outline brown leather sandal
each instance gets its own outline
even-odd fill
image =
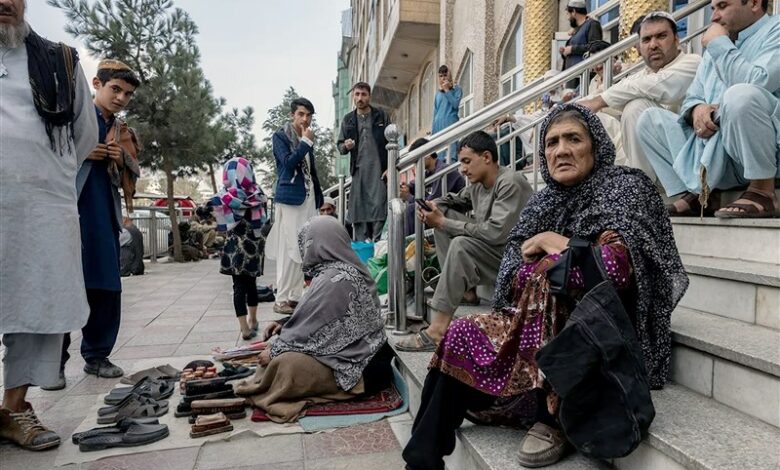
[[[771,198],[752,189],[747,189],[737,200],[745,200],[753,202],[761,206],[761,210],[752,204],[746,204],[734,202],[728,205],[714,214],[718,218],[730,219],[743,218],[774,218],[780,215],[774,206],[774,202]],[[725,210],[734,208],[740,209],[740,211],[735,211]]]
[[[702,214],[702,207],[699,201],[699,196],[693,193],[686,192],[681,199],[688,203],[689,207],[687,210],[683,211],[678,210],[674,204],[666,204],[667,213],[671,217],[700,217]],[[711,192],[708,198],[706,207],[703,212],[703,216],[712,216],[720,207],[720,192],[716,190]]]

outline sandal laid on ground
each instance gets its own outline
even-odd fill
[[[119,420],[116,424],[109,426],[93,428],[82,432],[72,434],[72,442],[75,444],[79,444],[80,440],[101,435],[110,434],[117,434],[125,432],[133,425],[144,424],[159,424],[158,418],[124,418]]]
[[[726,218],[730,219],[741,218],[774,218],[780,215],[775,209],[774,202],[771,198],[754,190],[748,189],[737,200],[745,200],[753,202],[761,206],[761,209],[752,204],[747,204],[734,202],[728,205],[714,214],[717,218]],[[735,209],[740,209],[739,211],[727,210],[725,209]]]
[[[168,436],[169,432],[168,426],[164,424],[132,424],[129,428],[122,432],[106,434],[83,438],[79,440],[79,450],[83,452],[101,450],[116,447],[129,447],[149,444],[160,440]]]
[[[116,405],[99,408],[97,422],[99,424],[113,424],[126,417],[135,418],[158,417],[168,413],[168,401],[157,401],[148,397],[142,396],[135,394],[131,394]]]
[[[153,379],[146,377],[132,387],[122,387],[113,389],[104,398],[104,402],[108,405],[115,405],[119,403],[129,395],[133,393],[149,397],[157,401],[169,398],[173,393],[175,388],[174,384],[168,381],[159,379]]]
[[[434,352],[437,348],[437,344],[427,333],[425,329],[418,331],[418,333],[396,343],[395,348],[400,351],[409,352]]]
[[[174,368],[169,364],[159,366],[139,371],[129,376],[124,377],[119,381],[124,384],[134,385],[147,376],[153,379],[174,380],[178,379],[181,374],[179,370]]]
[[[699,201],[699,196],[690,192],[686,192],[681,199],[688,203],[689,207],[687,210],[680,210],[673,204],[666,204],[667,213],[671,217],[700,217],[702,214],[702,207]],[[707,201],[707,207],[704,209],[703,216],[711,216],[719,209],[720,193],[717,189],[711,192]]]

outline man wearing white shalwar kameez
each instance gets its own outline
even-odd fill
[[[318,208],[323,204],[323,197],[317,174],[314,156],[314,136],[311,125],[314,108],[311,102],[304,98],[298,98],[291,103],[291,121],[274,133],[272,141],[277,170],[277,182],[274,201],[274,222],[266,244],[266,256],[276,261],[277,286],[275,312],[285,314],[292,314],[298,301],[303,294],[304,276],[301,266],[302,262],[297,242],[299,229],[311,218],[318,214]]]
[[[20,0],[4,0],[0,4],[0,331],[5,348],[3,405],[0,409],[0,436],[30,450],[40,450],[59,445],[59,437],[39,422],[30,404],[25,401],[28,387],[54,384],[58,379],[61,347],[64,333],[79,329],[86,323],[89,313],[82,270],[79,219],[77,208],[76,177],[78,168],[98,142],[98,129],[89,85],[78,62],[75,50],[41,39],[24,21],[24,2]]]
[[[643,111],[652,108],[661,108],[677,112],[694,77],[702,58],[695,54],[683,53],[680,49],[676,23],[671,15],[665,12],[651,12],[641,21],[638,32],[640,38],[638,48],[646,66],[641,70],[623,79],[606,90],[577,102],[596,112],[612,110],[619,111],[619,131],[627,160],[627,166],[641,169],[654,181],[656,176],[641,147],[637,134],[643,130],[636,125]]]

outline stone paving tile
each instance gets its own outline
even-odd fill
[[[304,470],[307,468],[304,461],[298,461],[296,462],[289,462],[254,465],[235,467],[228,467],[218,470]]]
[[[120,378],[100,378],[90,375],[88,375],[69,391],[67,395],[88,395],[101,394],[105,393],[119,383]],[[117,362],[117,365],[123,366]]]
[[[236,331],[239,329],[239,325],[235,315],[231,315],[229,316],[219,316],[203,317],[192,329],[193,332],[204,332],[209,331],[213,332],[222,331]]]
[[[383,420],[377,422],[341,429],[328,433],[307,434],[303,438],[306,460],[321,459],[333,457],[353,456],[353,455],[400,451],[400,447],[388,422]]]
[[[105,458],[82,465],[81,468],[85,470],[102,470],[106,469],[117,470],[193,470],[197,458],[199,449],[196,446],[191,448],[177,449],[124,455]]]
[[[209,470],[231,468],[246,466],[256,466],[266,464],[275,464],[281,462],[298,462],[303,460],[303,450],[301,440],[301,435],[296,434],[275,436],[268,436],[258,439],[253,433],[242,433],[228,441],[214,441],[205,443],[201,448],[195,467],[200,470]]]
[[[130,346],[122,346],[119,350],[114,352],[111,356],[112,359],[141,359],[161,357],[165,357],[173,355],[179,345],[175,344],[167,344],[165,345]]]
[[[306,470],[364,470],[368,469],[395,470],[400,470],[404,468],[405,464],[399,451],[392,452],[376,453],[312,460],[306,460]]]
[[[211,307],[204,313],[204,317],[223,316],[228,316],[232,315],[235,316],[235,312],[232,306],[229,308],[217,308]]]
[[[190,332],[183,342],[183,344],[213,342],[223,342],[227,344],[234,344],[238,338],[238,324],[236,320],[232,320],[236,323],[232,331],[194,331]]]
[[[185,342],[179,346],[172,355],[175,356],[181,356],[204,355],[211,356],[211,350],[216,347],[224,347],[228,346],[232,347],[234,345],[229,342],[221,341],[223,342],[213,342],[197,343]]]
[[[56,448],[38,452],[33,452],[22,449],[4,440],[0,445],[0,466],[3,470],[28,469],[49,469],[54,468],[54,464],[57,453]]]

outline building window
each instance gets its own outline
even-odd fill
[[[420,124],[426,128],[430,128],[432,124],[432,119],[434,103],[434,81],[433,66],[429,63],[424,70],[420,87]]]
[[[419,98],[416,86],[413,85],[410,91],[408,100],[409,110],[408,114],[409,118],[409,127],[408,132],[410,139],[416,137],[419,129]]]
[[[473,89],[473,68],[472,53],[467,51],[458,81],[458,83],[462,91],[462,98],[459,107],[459,115],[461,119],[468,116],[473,112],[473,100],[474,96]]]
[[[501,81],[501,96],[505,96],[517,90],[522,86],[523,74],[523,65],[522,54],[523,50],[522,39],[522,18],[519,16],[508,39],[502,53],[500,83]]]

